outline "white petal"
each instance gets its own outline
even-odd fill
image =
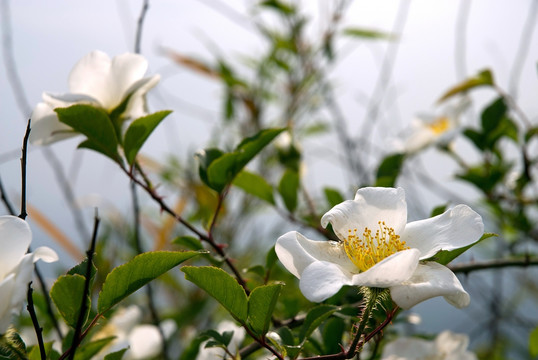
[[[31,115],[31,130],[29,140],[33,145],[45,145],[67,138],[77,135],[70,127],[60,122],[52,107],[45,103],[38,103]]]
[[[355,266],[350,261],[341,245],[335,242],[325,241],[314,241],[308,239],[298,232],[291,231],[278,238],[275,247],[276,254],[281,262],[286,268],[290,272],[300,279],[305,268],[314,262],[319,261],[325,261],[337,263],[350,271],[357,270]]]
[[[443,265],[433,262],[428,262],[418,266],[414,274],[408,281],[401,285],[394,286],[390,288],[391,296],[394,302],[404,309],[408,309],[417,304],[427,299],[439,296],[443,296],[447,302],[458,308],[462,308],[468,306],[470,302],[470,297],[452,271]]]
[[[437,336],[435,340],[436,346],[439,352],[443,354],[460,354],[466,352],[467,348],[469,344],[469,337],[465,334],[457,334],[447,330],[442,332]]]
[[[121,308],[116,311],[110,321],[120,332],[125,334],[130,332],[135,326],[137,324],[141,321],[142,317],[142,311],[137,305],[131,305],[125,308]]]
[[[366,226],[375,233],[379,226],[378,221],[384,221],[388,227],[393,228],[397,234],[401,234],[405,226],[407,219],[407,207],[405,199],[405,191],[401,188],[396,188],[366,187],[358,190],[354,200],[349,200],[335,206],[322,217],[321,222],[322,226],[326,227],[329,222],[332,224],[333,229],[340,239],[345,240],[348,235],[348,230],[358,229],[359,233],[363,232]]]
[[[36,249],[32,252],[33,256],[33,261],[34,263],[39,260],[41,260],[47,263],[56,262],[59,258],[56,252],[50,248],[45,246]]]
[[[351,273],[347,272],[334,263],[322,261],[317,261],[306,267],[300,280],[300,287],[301,291],[306,298],[313,302],[320,302],[334,295],[345,285],[351,285]]]
[[[130,347],[129,351],[132,359],[146,359],[151,358],[159,354],[162,348],[162,339],[159,331],[157,327],[153,325],[137,325],[128,336],[128,340]]]
[[[20,311],[20,306],[26,298],[28,286],[28,283],[31,281],[34,268],[33,263],[33,256],[31,253],[24,255],[22,259],[19,263],[14,272],[15,274],[15,279],[16,287],[12,295],[11,302],[12,306],[16,311],[16,312]]]
[[[143,85],[134,85],[142,79],[147,70],[148,66],[147,60],[142,55],[131,53],[126,53],[116,56],[112,59],[110,77],[109,82],[115,85],[115,94],[119,97],[109,104],[104,104],[105,108],[112,109],[118,105],[126,97],[128,93]]]
[[[452,250],[466,246],[475,242],[480,238],[483,233],[484,227],[481,216],[466,205],[459,205],[435,217],[410,223],[406,226],[401,238],[410,247],[419,249],[421,252],[421,259],[426,259],[432,256],[440,250]]]
[[[149,90],[156,86],[160,79],[160,75],[154,75],[154,76],[141,79],[134,84],[126,91],[125,96],[128,96],[128,94],[133,93],[130,99],[126,109],[123,115],[125,118],[129,118],[134,119],[144,116],[148,114],[146,95]]]
[[[15,289],[15,278],[14,274],[11,274],[4,279],[0,279],[0,335],[5,333],[8,327],[11,322],[12,315],[11,308],[11,298],[13,293]]]
[[[409,249],[398,252],[384,259],[366,271],[355,275],[353,275],[352,281],[353,285],[356,285],[372,287],[385,288],[400,284],[413,276],[418,264],[420,253],[417,249]]]
[[[5,216],[0,216],[0,281],[18,265],[27,251],[30,244],[32,236],[30,228],[26,221],[14,216],[7,215]]]

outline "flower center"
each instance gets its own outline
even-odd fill
[[[385,222],[378,221],[379,228],[373,236],[372,231],[365,226],[362,237],[357,235],[357,229],[352,230],[348,230],[348,236],[344,243],[344,248],[347,255],[352,262],[363,272],[367,270],[385,258],[395,253],[409,248],[404,241],[400,241],[400,236],[395,233],[394,229],[386,226]]]
[[[437,135],[441,134],[447,131],[450,127],[450,121],[448,117],[444,116],[434,120],[433,122],[427,125],[430,129],[433,132]]]

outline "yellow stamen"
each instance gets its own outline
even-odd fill
[[[438,135],[443,133],[447,131],[450,127],[450,120],[448,117],[444,116],[436,119],[434,121],[427,125],[430,130],[436,134]]]
[[[395,253],[409,248],[404,241],[400,241],[400,236],[395,233],[394,229],[386,226],[385,222],[378,221],[379,227],[374,236],[371,230],[365,227],[362,238],[357,235],[357,229],[349,230],[347,239],[344,242],[344,248],[349,259],[363,272],[367,270],[371,267],[385,258]]]

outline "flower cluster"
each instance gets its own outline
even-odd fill
[[[20,312],[21,305],[26,297],[28,284],[31,280],[35,262],[41,259],[46,262],[52,262],[57,261],[58,257],[56,253],[51,249],[47,247],[39,247],[32,252],[28,252],[32,237],[30,228],[26,222],[19,217],[9,216],[0,216],[0,326],[0,334],[5,333],[11,323],[12,315]]]
[[[275,250],[283,265],[300,280],[300,289],[307,299],[316,302],[325,300],[338,292],[343,285],[350,285],[389,289],[394,302],[402,308],[407,309],[429,298],[442,296],[451,304],[459,308],[467,306],[471,302],[468,294],[452,271],[439,263],[427,260],[442,250],[453,250],[464,247],[477,241],[483,233],[483,223],[481,217],[466,205],[459,205],[433,218],[407,223],[407,207],[404,190],[400,188],[367,188],[358,189],[354,200],[349,200],[335,206],[322,217],[321,222],[324,228],[330,223],[340,241],[313,241],[294,231],[282,235],[277,241]]]

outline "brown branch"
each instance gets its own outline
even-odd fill
[[[538,265],[538,258],[526,256],[525,258],[513,259],[498,259],[486,261],[475,262],[459,264],[448,266],[453,272],[457,272],[466,274],[475,271],[481,270],[502,268],[509,267],[520,267],[533,266]]]

